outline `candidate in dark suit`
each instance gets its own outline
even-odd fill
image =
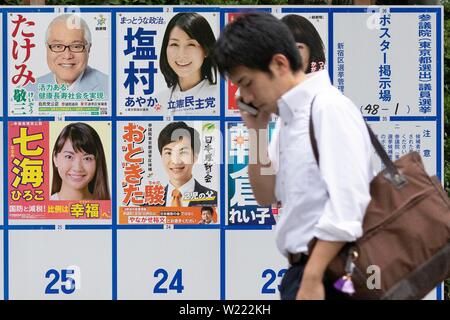
[[[163,166],[169,178],[169,183],[165,188],[165,197],[164,206],[182,207],[210,205],[217,206],[217,192],[203,185],[193,178],[192,171],[193,166],[197,160],[200,148],[200,139],[199,134],[194,128],[190,127],[184,122],[174,122],[166,126],[159,135],[158,140],[158,148],[162,158]]]

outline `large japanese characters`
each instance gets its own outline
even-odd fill
[[[110,13],[85,13],[81,14],[65,13],[52,13],[43,11],[38,13],[9,13],[7,23],[8,55],[11,59],[8,65],[8,90],[9,116],[60,115],[84,115],[94,116],[111,114],[110,99],[111,52],[110,47]]]
[[[164,121],[152,122],[139,121],[139,122],[118,122],[117,149],[118,169],[117,196],[119,224],[214,224],[219,222],[219,193],[220,179],[219,175],[220,147],[220,136],[219,123],[215,121],[206,121],[186,122],[180,121],[168,122]]]
[[[219,15],[215,13],[207,13],[184,12],[176,13],[129,12],[117,14],[117,94],[118,115],[220,115],[219,99],[220,89],[218,72],[212,60],[212,50],[219,32]]]
[[[56,219],[67,220],[83,220],[90,223],[97,221],[108,222],[111,218],[111,122],[75,122],[71,123],[63,122],[24,122],[18,121],[9,123],[8,159],[9,183],[8,201],[9,209],[9,220],[52,220]]]

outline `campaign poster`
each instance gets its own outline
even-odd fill
[[[219,14],[215,12],[205,12],[200,13],[192,12],[122,12],[117,14],[116,30],[117,40],[117,108],[119,116],[132,115],[162,116],[173,115],[191,115],[214,116],[220,115],[220,78],[217,68],[212,59],[212,51],[219,33]]]
[[[276,203],[269,207],[263,207],[259,206],[254,196],[250,182],[248,173],[249,155],[249,131],[242,122],[227,122],[227,150],[226,154],[227,164],[227,173],[226,177],[227,185],[226,189],[228,194],[227,201],[227,225],[255,225],[253,226],[275,225],[280,209]],[[274,123],[271,122],[268,131],[269,137],[273,133]]]
[[[328,48],[328,14],[311,12],[305,13],[294,13],[296,12],[283,13],[279,12],[278,8],[274,8],[273,15],[285,22],[294,35],[298,47],[301,55],[305,73],[308,73],[322,70],[327,68]],[[240,116],[240,113],[234,97],[239,96],[238,87],[229,80],[227,80],[226,85],[225,110],[226,116]],[[323,49],[323,55],[319,55],[319,53],[310,54],[310,49],[303,43],[305,36],[305,30],[309,30],[314,29],[322,43]],[[236,13],[227,13],[226,18],[227,24],[231,22],[242,13]],[[310,35],[309,37],[314,39],[315,35]],[[309,58],[313,55],[313,59]]]
[[[442,108],[437,103],[437,98],[441,93],[442,88],[438,86],[438,73],[440,69],[439,62],[442,58],[437,55],[439,42],[437,24],[437,15],[432,12],[396,12],[399,8],[379,7],[362,13],[352,12],[344,12],[334,13],[333,22],[334,38],[334,85],[353,101],[365,116],[436,116],[438,108]],[[358,32],[349,32],[349,30],[358,30]]]
[[[61,220],[67,222],[82,220],[90,223],[111,221],[111,122],[47,122],[11,121],[8,126],[9,133],[8,142],[8,192],[9,220]]]
[[[217,224],[220,220],[219,206],[220,170],[220,125],[218,121],[178,121],[174,122],[158,121],[149,122],[145,121],[124,121],[118,123],[117,146],[117,158],[118,172],[117,187],[119,224]]]
[[[37,12],[10,12],[7,17],[7,21],[8,75],[8,115],[15,116],[104,116],[111,114],[111,44],[110,13],[59,13]]]

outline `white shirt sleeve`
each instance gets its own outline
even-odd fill
[[[351,101],[344,97],[335,96],[331,95],[317,97],[313,109],[314,129],[319,151],[320,171],[328,192],[328,198],[324,207],[324,212],[315,227],[314,236],[321,240],[332,241],[354,241],[362,235],[362,223],[370,198],[370,181],[373,175],[370,159],[372,152],[372,148],[366,126],[358,110]]]
[[[274,130],[271,137],[271,140],[268,147],[268,155],[271,162],[271,165],[275,172],[278,172],[279,164],[279,144],[280,134],[281,118],[278,118],[276,122]]]

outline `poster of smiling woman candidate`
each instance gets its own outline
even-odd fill
[[[119,220],[119,224],[205,224],[216,223],[220,221],[218,216],[220,176],[220,136],[219,123],[213,121],[165,122],[167,121],[147,122],[118,122],[117,146],[118,172],[117,188]]]
[[[218,72],[212,61],[212,50],[219,32],[219,13],[205,12],[200,13],[190,12],[173,13],[163,12],[118,13],[117,20],[117,95],[118,115],[220,115],[219,97],[220,93],[219,76]]]
[[[56,115],[72,115],[95,116],[110,115],[110,68],[111,64],[110,51],[110,13],[84,13],[80,14],[64,13],[25,13],[15,12],[8,15],[8,27],[7,31],[8,51],[8,78],[9,116]]]
[[[9,216],[10,221],[37,219],[41,220],[63,220],[84,221],[84,223],[106,223],[110,221],[111,215],[111,122],[32,122],[14,121],[9,123],[8,160],[8,194]]]

